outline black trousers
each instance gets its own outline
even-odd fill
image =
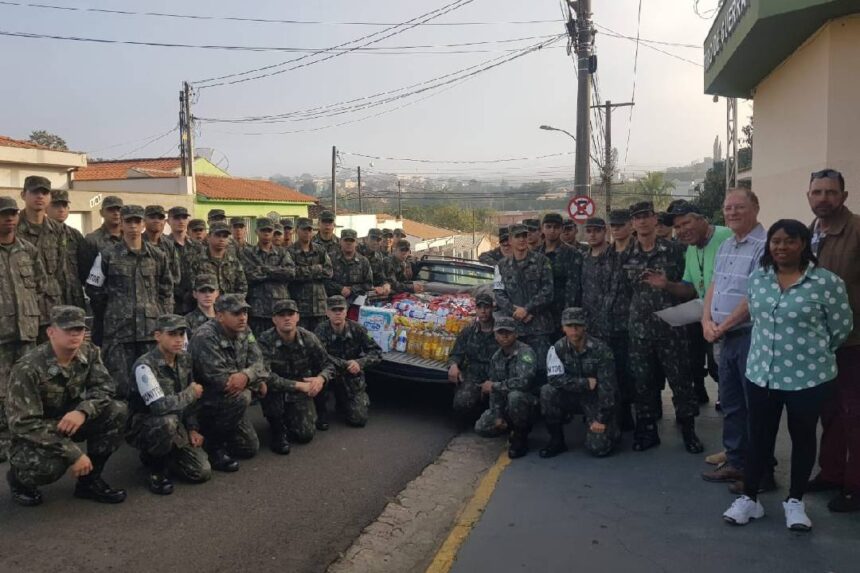
[[[792,444],[791,459],[791,472],[789,497],[801,500],[815,462],[817,443],[816,429],[823,402],[830,393],[832,386],[829,382],[803,390],[789,391],[764,388],[747,381],[748,403],[748,418],[750,438],[750,449],[744,473],[745,494],[756,500],[758,488],[764,472],[769,471],[783,409],[787,411],[789,432]]]

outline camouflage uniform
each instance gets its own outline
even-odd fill
[[[25,213],[21,210],[17,233],[17,237],[28,242],[36,247],[41,264],[45,272],[39,304],[40,308],[40,325],[45,328],[50,321],[50,309],[63,303],[64,286],[59,280],[65,278],[66,256],[61,250],[64,234],[58,223],[46,216],[42,225],[35,225],[26,220]]]
[[[463,329],[458,335],[454,345],[449,355],[448,365],[457,364],[460,370],[462,380],[457,386],[453,400],[453,407],[455,414],[472,419],[481,412],[484,401],[481,391],[481,384],[489,379],[490,359],[498,348],[492,328],[486,332],[481,329],[481,325],[477,321],[471,325]]]
[[[106,226],[102,225],[101,227],[86,235],[83,259],[84,266],[82,272],[88,276],[93,265],[97,257],[102,251],[111,246],[119,244],[123,242],[121,235],[113,235],[108,231]],[[100,347],[103,343],[104,313],[104,308],[98,308],[91,305],[93,313],[93,324],[91,334],[91,340]]]
[[[608,281],[598,324],[598,330],[603,337],[603,341],[609,345],[615,359],[616,375],[621,403],[629,410],[629,405],[633,403],[635,394],[635,385],[631,369],[629,352],[630,344],[629,324],[630,316],[630,303],[633,295],[631,282],[627,280],[624,266],[625,252],[617,252],[612,244],[607,251]]]
[[[10,442],[10,436],[5,411],[5,404],[10,374],[15,363],[33,347],[39,333],[40,313],[39,309],[40,289],[44,282],[44,270],[35,247],[17,237],[10,245],[0,245],[0,314],[4,318],[0,323],[0,461],[7,459]]]
[[[381,349],[370,337],[366,329],[355,321],[347,320],[342,333],[336,333],[327,319],[318,325],[315,334],[324,347],[335,369],[335,373],[326,386],[332,386],[338,406],[345,414],[346,423],[353,426],[365,426],[368,420],[368,411],[370,403],[366,388],[366,370],[381,362]],[[354,359],[362,369],[356,376],[346,370],[346,363]]]
[[[497,247],[489,251],[482,253],[478,258],[479,262],[492,266],[496,266],[504,257],[501,250],[501,247]]]
[[[324,248],[312,242],[307,251],[303,250],[300,243],[296,242],[289,248],[289,252],[296,266],[296,273],[295,278],[288,287],[293,301],[297,302],[302,326],[312,331],[321,317],[325,316],[326,304],[325,280],[331,279],[333,272],[332,263]]]
[[[268,391],[262,402],[263,412],[273,427],[285,427],[290,440],[300,443],[307,443],[314,437],[317,416],[313,398],[304,393],[296,390],[295,383],[306,377],[320,376],[324,378],[327,386],[335,375],[335,368],[319,339],[313,333],[299,326],[294,342],[285,342],[273,327],[261,335],[259,342],[266,366],[269,370]]]
[[[253,394],[266,379],[267,373],[256,339],[251,332],[241,333],[235,338],[230,338],[217,320],[210,320],[196,330],[190,341],[188,351],[192,358],[193,380],[204,387],[204,393],[201,399],[198,416],[201,432],[206,437],[205,446],[209,452],[225,447],[235,457],[251,458],[259,451],[259,439],[247,414],[247,409],[251,402]],[[231,374],[242,372],[249,378],[246,390],[232,397],[225,393],[225,385]]]
[[[368,249],[364,254],[370,264],[373,286],[376,287],[381,286],[389,282],[388,276],[386,272],[386,260],[384,255],[378,251],[372,251]]]
[[[574,412],[579,406],[584,414],[587,426],[595,421],[607,425],[603,433],[592,432],[589,427],[586,431],[585,448],[591,454],[600,457],[610,454],[620,435],[620,429],[616,421],[615,413],[617,389],[614,360],[608,345],[593,337],[587,336],[584,350],[580,352],[564,337],[555,343],[547,359],[548,371],[548,383],[541,388],[540,397],[541,407],[547,426],[562,424],[565,412]],[[595,378],[598,384],[594,390],[589,389],[588,378]]]
[[[600,255],[595,256],[591,255],[590,251],[583,255],[582,276],[581,282],[582,286],[582,306],[587,316],[587,326],[589,334],[604,339],[610,331],[604,328],[606,320],[604,312],[604,302],[610,290],[612,273],[612,247],[608,246]]]
[[[174,291],[177,285],[181,283],[182,277],[182,272],[181,268],[182,264],[180,253],[176,250],[176,244],[165,235],[160,236],[157,242],[152,242],[144,232],[143,241],[159,249],[164,253],[172,280],[173,287]]]
[[[211,478],[211,468],[204,449],[192,446],[189,437],[189,431],[200,431],[197,415],[197,399],[191,386],[192,378],[192,359],[186,352],[176,356],[174,366],[169,366],[159,348],[154,348],[136,361],[132,369],[136,380],[129,397],[130,419],[126,433],[126,441],[141,452],[142,456],[151,459],[166,459],[172,470],[178,473],[182,478],[192,482],[204,482]]]
[[[181,315],[186,314],[194,308],[194,302],[191,293],[192,289],[193,277],[190,266],[190,262],[193,255],[200,252],[200,244],[193,241],[190,237],[186,237],[184,244],[180,244],[171,234],[164,237],[163,242],[171,244],[179,265],[179,280],[174,282],[174,312]]]
[[[104,313],[104,361],[116,383],[117,395],[123,399],[127,396],[131,386],[129,378],[132,365],[137,358],[150,350],[153,345],[153,334],[156,318],[162,314],[173,312],[173,283],[166,257],[160,249],[144,242],[139,252],[134,252],[123,241],[106,249],[101,254],[101,279],[94,276],[88,280],[87,289],[93,307]]]
[[[311,240],[312,244],[320,246],[330,258],[332,258],[341,252],[339,238],[333,235],[331,239],[327,240],[323,239],[318,233]]]
[[[296,271],[294,263],[289,253],[285,250],[274,246],[267,252],[258,246],[249,246],[244,249],[242,256],[245,274],[249,284],[249,290],[247,301],[251,306],[249,322],[253,332],[258,336],[273,325],[271,319],[275,302],[290,298],[288,284],[295,276]]]
[[[580,250],[562,243],[553,251],[547,252],[545,243],[538,248],[537,252],[544,255],[549,261],[552,267],[552,272],[554,289],[553,302],[551,309],[552,316],[558,318],[566,307],[579,307],[581,302],[581,285],[583,258]],[[555,324],[552,332],[557,332],[561,329]]]
[[[60,230],[60,246],[61,252],[65,253],[65,263],[62,267],[60,283],[63,290],[63,304],[75,306],[86,310],[86,303],[83,284],[86,280],[90,268],[85,266],[86,254],[85,240],[80,231],[64,223],[56,222]]]
[[[328,295],[340,295],[343,287],[351,288],[350,301],[360,295],[366,294],[373,289],[374,279],[370,263],[363,255],[356,253],[351,259],[347,259],[341,251],[331,257],[333,272],[332,278],[325,281],[325,288]]]
[[[230,252],[229,248],[224,252],[223,258],[219,259],[212,256],[207,245],[202,250],[190,258],[189,266],[191,278],[203,274],[213,275],[216,279],[219,292],[221,296],[228,294],[246,295],[248,291],[248,284],[243,266],[236,254]]]
[[[184,316],[188,327],[188,334],[189,338],[201,326],[210,320],[212,318],[207,316],[198,307]]]
[[[505,353],[500,347],[491,357],[489,379],[492,383],[489,407],[475,423],[476,434],[487,437],[497,436],[500,432],[495,425],[497,418],[504,418],[512,430],[525,434],[530,431],[533,418],[533,411],[537,401],[533,393],[536,374],[537,358],[531,347],[520,341],[516,341],[510,354]]]
[[[407,270],[409,263],[406,261],[400,261],[394,254],[390,254],[385,260],[384,272],[391,286],[391,292],[394,294],[405,292],[414,292],[413,280],[407,276]]]
[[[86,478],[90,480],[98,479],[107,460],[122,442],[128,412],[126,404],[113,399],[114,383],[102,362],[97,346],[85,341],[69,365],[65,367],[59,365],[50,342],[41,345],[18,361],[12,371],[7,398],[7,411],[12,437],[10,463],[19,482],[31,487],[49,484],[59,480],[84,452],[74,443],[87,440],[87,453],[95,468]],[[72,438],[58,433],[57,424],[64,415],[75,409],[86,414],[86,420]]]

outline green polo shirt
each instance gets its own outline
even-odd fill
[[[716,254],[721,244],[734,234],[729,228],[715,225],[713,234],[707,244],[702,248],[692,245],[688,246],[685,255],[685,270],[682,281],[692,285],[695,289],[699,298],[703,298],[713,278]]]

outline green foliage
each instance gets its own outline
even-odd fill
[[[722,209],[723,201],[725,197],[725,162],[719,160],[707,171],[704,182],[696,187],[698,197],[692,201],[712,223],[721,225],[725,223]]]
[[[29,141],[58,151],[69,151],[65,140],[59,136],[44,130],[35,130],[30,134]]]
[[[672,200],[672,191],[675,187],[674,183],[666,180],[664,172],[652,172],[648,171],[645,176],[636,182],[635,191],[643,200],[647,200],[652,202],[658,211],[664,210]]]

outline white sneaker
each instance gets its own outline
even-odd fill
[[[765,514],[764,508],[758,500],[753,500],[745,495],[740,495],[733,503],[728,510],[725,511],[723,515],[724,520],[735,525],[745,525],[752,519],[761,519]]]
[[[795,531],[807,531],[811,530],[812,524],[805,511],[805,506],[804,502],[794,498],[789,498],[786,502],[782,502],[785,513],[786,525],[788,529]]]

